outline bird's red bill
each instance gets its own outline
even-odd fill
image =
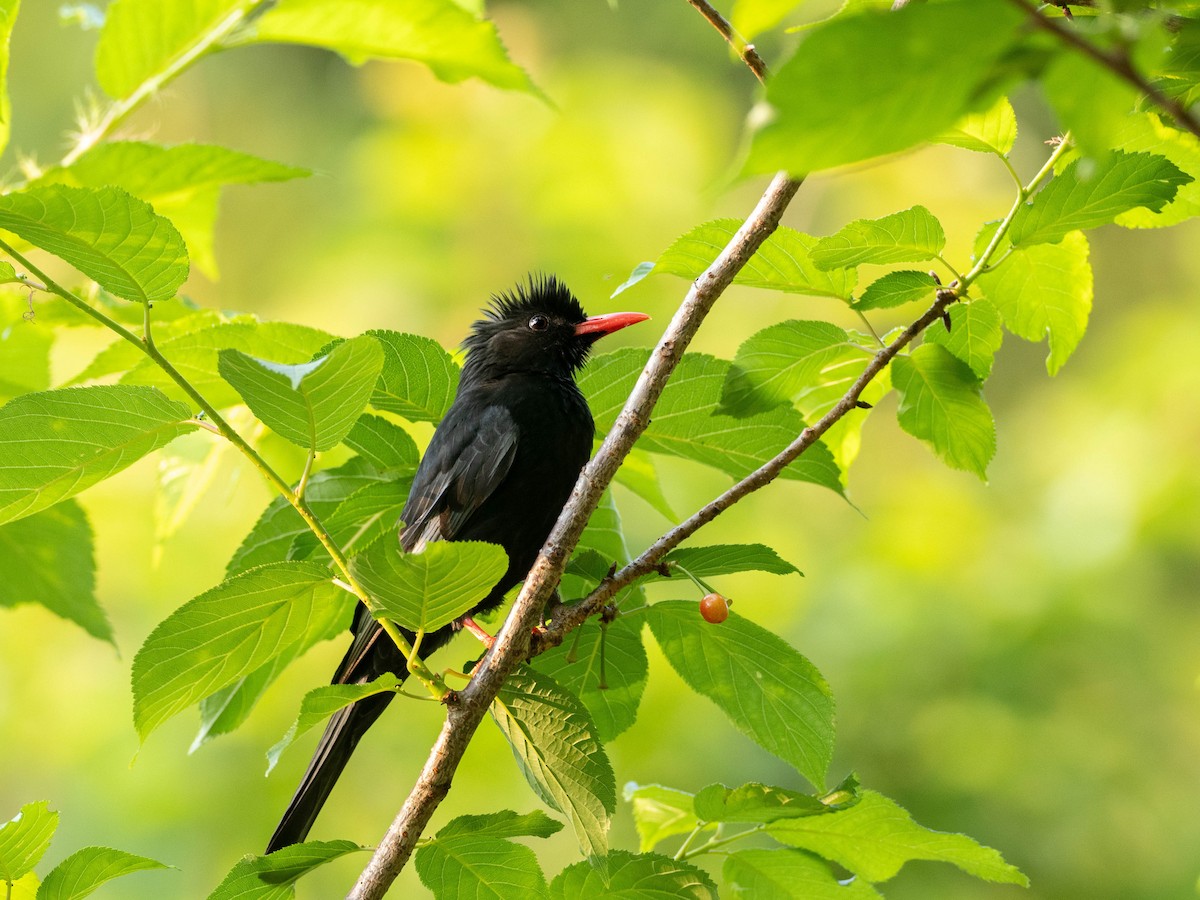
[[[650,318],[647,314],[636,312],[616,312],[588,318],[576,326],[574,332],[577,335],[593,334],[603,336]]]

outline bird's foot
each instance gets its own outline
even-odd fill
[[[460,621],[463,628],[470,632],[476,637],[490,650],[495,642],[496,638],[476,623],[472,617],[466,616]]]

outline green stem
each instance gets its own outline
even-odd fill
[[[296,498],[302,502],[316,456],[316,450],[310,450],[308,454],[302,474],[295,491]]]
[[[886,346],[884,342],[880,336],[862,311],[856,309],[855,312],[860,320],[869,332],[875,339],[879,343],[881,347]]]
[[[718,848],[743,839],[747,837],[765,830],[766,825],[759,825],[755,827],[724,838],[715,837],[699,847],[681,856],[677,854],[675,859],[685,859],[711,852]]]
[[[142,339],[53,280],[1,239],[0,248],[44,283],[48,289],[130,342],[157,364],[205,414],[212,425],[244,455],[288,502],[318,539],[353,592],[375,615],[379,608],[350,571],[347,560],[323,525],[314,515],[307,504],[246,440],[241,436],[177,369],[163,356],[154,343],[150,326],[150,309],[147,303],[144,319],[145,338]],[[410,670],[438,697],[444,696],[446,688],[439,678],[414,656],[413,650],[396,625],[388,619],[376,616],[381,626],[409,661]]]
[[[669,565],[680,570],[698,587],[707,594],[710,593],[717,593],[714,588],[702,579],[692,573],[687,569],[676,561],[672,560]]]
[[[686,859],[688,854],[689,848],[708,826],[710,823],[703,821],[698,821],[697,825],[688,835],[676,853],[674,859],[679,860]]]
[[[253,0],[232,11],[224,18],[197,36],[193,43],[185,47],[161,70],[148,78],[139,85],[125,98],[112,103],[97,123],[79,138],[59,164],[64,167],[69,166],[108,135],[138,107],[236,30],[259,7],[264,6],[265,0]]]

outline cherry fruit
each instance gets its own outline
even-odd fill
[[[724,622],[728,617],[729,612],[727,599],[719,593],[709,593],[700,600],[700,613],[707,622],[717,624]]]

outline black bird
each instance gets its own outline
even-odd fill
[[[508,571],[464,618],[424,636],[420,651],[426,656],[445,644],[460,627],[476,628],[470,616],[498,607],[507,591],[526,577],[589,456],[594,432],[592,415],[575,381],[593,343],[603,336],[649,317],[640,313],[616,313],[588,318],[578,300],[553,276],[530,279],[510,293],[497,296],[463,343],[467,356],[455,400],[435,432],[418,469],[401,517],[404,523],[399,539],[404,551],[419,552],[428,542],[440,540],[486,541],[502,546],[508,555]],[[385,709],[394,694],[383,693],[360,701],[334,715],[291,802],[268,845],[267,852],[303,841],[363,734]],[[404,680],[408,673],[404,657],[361,603],[350,626],[354,640],[331,681],[336,684],[364,683],[390,672]]]

